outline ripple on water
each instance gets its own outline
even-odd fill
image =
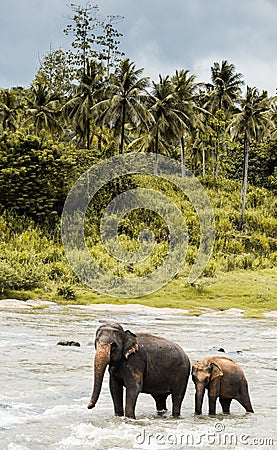
[[[181,448],[230,449],[264,448],[253,444],[253,440],[246,445],[240,441],[242,435],[247,435],[251,438],[274,438],[276,419],[276,407],[274,398],[276,361],[276,335],[273,321],[217,317],[194,317],[163,315],[123,314],[118,315],[107,312],[91,313],[79,311],[53,311],[40,310],[21,313],[1,312],[0,346],[4,349],[0,353],[0,377],[1,381],[0,402],[0,448],[6,450],[85,449],[118,450],[171,448],[175,450]],[[171,418],[169,412],[164,417],[156,416],[153,399],[145,394],[140,394],[136,410],[137,420],[113,417],[113,408],[108,385],[108,377],[106,373],[98,404],[91,412],[85,407],[91,393],[94,349],[86,345],[94,336],[99,322],[108,319],[124,323],[124,327],[136,332],[144,331],[167,337],[179,343],[187,352],[192,361],[207,356],[213,347],[223,347],[226,353],[241,364],[248,378],[255,414],[246,414],[237,402],[232,403],[230,417],[219,414],[213,418],[207,416],[207,398],[205,398],[204,416],[194,416],[194,386],[190,379],[180,419]],[[224,445],[218,441],[211,447],[207,437],[213,433],[217,439],[232,434],[238,439],[236,445]],[[81,348],[60,347],[55,344],[62,338],[81,341]],[[243,354],[236,354],[236,350],[242,350]],[[168,405],[170,412],[171,404],[169,400]],[[275,447],[268,445],[267,449]]]

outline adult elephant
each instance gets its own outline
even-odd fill
[[[183,399],[185,394],[190,372],[190,363],[188,357],[179,345],[163,338],[143,333],[135,334],[128,330],[124,331],[121,325],[114,323],[106,323],[97,328],[95,344],[96,352],[94,362],[94,386],[92,395],[88,405],[89,409],[95,407],[101,390],[103,378],[107,365],[109,366],[110,378],[110,390],[114,406],[115,415],[124,416],[123,403],[123,386],[126,390],[125,417],[135,418],[135,409],[137,398],[140,392],[151,394],[156,403],[157,412],[166,410],[166,399],[171,393],[172,397],[172,416],[179,416]]]
[[[245,409],[248,412],[254,412],[251,403],[248,390],[248,384],[243,371],[239,365],[231,359],[223,356],[214,356],[195,362],[192,366],[192,378],[196,388],[195,399],[195,414],[202,414],[202,406],[205,389],[208,389],[209,405],[209,414],[213,416],[216,412],[216,401],[218,397],[224,413],[229,413],[232,399],[236,399]]]

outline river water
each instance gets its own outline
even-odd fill
[[[0,400],[0,450],[82,449],[116,450],[127,449],[228,449],[277,449],[276,420],[276,319],[248,319],[229,317],[191,317],[173,314],[163,315],[155,312],[146,315],[136,312],[116,313],[107,311],[100,312],[84,309],[65,309],[56,307],[49,309],[0,311],[0,377],[1,381]],[[154,401],[150,395],[140,394],[136,409],[137,420],[114,417],[112,402],[108,387],[108,372],[105,376],[101,394],[96,406],[92,411],[86,408],[92,389],[94,346],[88,344],[93,338],[101,320],[116,320],[134,333],[144,331],[174,340],[182,346],[192,361],[213,354],[220,354],[212,347],[221,347],[242,366],[249,382],[250,394],[255,413],[248,415],[236,401],[232,402],[230,415],[222,415],[220,405],[216,406],[218,414],[214,417],[207,416],[207,397],[204,404],[203,416],[194,416],[194,385],[190,380],[182,408],[182,416],[177,419],[171,417],[169,412],[164,417],[156,416]],[[65,347],[56,345],[60,339],[77,340],[81,347]]]

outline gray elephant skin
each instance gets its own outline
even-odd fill
[[[202,414],[202,407],[205,389],[208,391],[209,403],[209,414],[213,416],[216,412],[216,402],[218,397],[221,405],[223,413],[229,413],[232,399],[236,400],[244,407],[247,412],[254,412],[251,403],[248,388],[248,384],[242,369],[236,362],[229,358],[221,356],[214,356],[195,362],[192,366],[192,379],[195,385],[195,414]]]
[[[125,417],[135,418],[135,407],[139,392],[151,394],[155,401],[158,412],[166,410],[166,400],[168,396],[172,395],[172,416],[179,416],[183,399],[185,394],[190,373],[190,362],[188,357],[180,346],[164,338],[144,333],[135,334],[128,330],[124,330],[121,325],[114,323],[105,323],[99,327],[96,333],[95,345],[96,351],[94,361],[94,387],[88,406],[89,410],[95,406],[99,396],[106,367],[109,366],[110,381],[109,385],[114,407],[115,416],[124,416],[123,401],[123,386],[126,390]]]

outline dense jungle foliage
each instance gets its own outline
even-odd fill
[[[74,297],[74,287],[78,282],[65,258],[60,237],[60,219],[67,194],[80,175],[94,164],[109,157],[130,152],[150,152],[166,155],[180,163],[180,176],[185,176],[187,169],[197,176],[207,192],[213,207],[216,221],[216,238],[213,255],[203,276],[212,276],[219,271],[227,272],[237,269],[273,268],[277,260],[277,212],[276,205],[277,177],[277,98],[268,96],[267,92],[246,85],[242,74],[229,61],[215,62],[211,69],[210,80],[201,82],[185,68],[153,81],[143,75],[143,69],[139,68],[120,51],[120,39],[124,38],[116,28],[124,18],[116,16],[101,16],[97,5],[82,6],[71,4],[72,17],[65,33],[72,39],[71,50],[56,49],[45,55],[30,87],[15,87],[0,90],[0,240],[1,254],[0,284],[2,291],[35,289],[58,290],[59,294],[69,299]],[[120,193],[138,186],[161,189],[155,177],[136,175],[116,178],[98,194],[90,208],[86,224],[87,243],[102,266],[120,276],[139,276],[149,273],[158,266],[168,250],[167,229],[160,217],[148,211],[135,211],[123,219],[119,230],[121,239],[128,250],[136,247],[138,233],[145,225],[153,230],[157,244],[151,257],[142,263],[130,267],[116,262],[106,254],[99,236],[99,219],[109,201]],[[189,231],[190,242],[185,265],[192,264],[199,242],[199,225],[195,211],[182,194],[165,185],[162,189],[183,211]]]

